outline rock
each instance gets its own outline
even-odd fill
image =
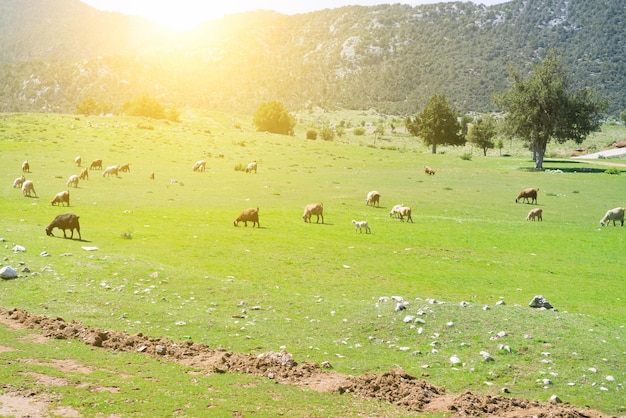
[[[455,355],[454,355],[450,357],[450,363],[454,366],[459,365],[461,362],[460,358]]]
[[[12,249],[13,252],[26,252],[26,248],[20,245],[15,245]]]
[[[9,266],[5,266],[0,269],[0,278],[5,279],[14,279],[18,277],[18,275],[16,271],[13,267]]]
[[[533,298],[529,304],[530,307],[534,308],[538,308],[553,309],[553,307],[543,296],[539,295]]]
[[[167,350],[165,346],[161,345],[157,345],[155,348],[155,352],[160,355],[165,355],[167,352]]]
[[[550,402],[553,403],[557,404],[558,403],[562,403],[562,400],[556,395],[552,395],[550,398]]]

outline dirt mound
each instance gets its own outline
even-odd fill
[[[601,412],[586,409],[576,408],[561,404],[543,403],[500,396],[479,395],[469,392],[455,395],[446,393],[444,389],[410,375],[398,368],[382,374],[368,374],[360,376],[349,376],[326,370],[324,366],[314,363],[297,363],[288,352],[270,352],[257,355],[237,353],[213,349],[205,345],[188,340],[178,343],[162,338],[152,338],[139,334],[131,335],[121,332],[90,327],[75,321],[67,322],[61,318],[52,318],[34,315],[19,309],[7,310],[0,308],[0,322],[14,328],[40,329],[46,337],[57,339],[78,339],[89,345],[115,351],[133,351],[163,358],[210,372],[219,373],[236,372],[262,376],[285,384],[304,385],[318,391],[348,394],[369,399],[378,399],[419,412],[447,412],[458,416],[493,417],[596,418],[606,417]]]

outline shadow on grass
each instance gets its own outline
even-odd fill
[[[543,169],[537,169],[533,166],[519,168],[520,171],[533,172],[541,172],[559,170],[565,173],[605,173],[608,167],[603,166],[599,167],[581,167],[581,164],[589,164],[589,163],[567,160],[544,160]]]

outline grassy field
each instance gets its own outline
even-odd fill
[[[626,205],[626,175],[606,175],[604,167],[557,158],[578,144],[549,145],[546,169],[561,169],[563,173],[536,172],[524,148],[506,141],[505,157],[492,150],[487,158],[475,149],[471,159],[459,158],[472,150],[441,147],[435,156],[415,139],[402,133],[343,137],[331,142],[304,140],[307,123],[344,121],[377,123],[381,117],[368,112],[336,115],[302,114],[295,138],[255,132],[246,116],[186,112],[179,124],[132,118],[13,114],[0,115],[0,231],[2,264],[31,269],[15,280],[1,282],[0,306],[81,321],[92,326],[198,342],[238,352],[260,353],[285,347],[298,361],[331,362],[336,371],[351,374],[385,371],[398,366],[452,392],[498,393],[506,386],[514,397],[547,400],[553,393],[577,406],[587,405],[610,414],[624,414],[626,287],[623,280],[626,231],[618,227],[599,227],[599,220],[609,208]],[[259,404],[291,416],[345,416],[355,410],[371,416],[400,414],[389,406],[274,386],[279,402],[267,396],[267,382],[249,377],[221,376],[210,383],[221,392],[215,417],[234,408],[229,402],[243,386],[255,393],[249,402],[237,399],[239,407],[249,411]],[[130,163],[131,172],[105,179],[98,170],[70,190],[71,208],[51,206],[48,201],[65,187],[66,178],[79,172],[73,161],[80,154],[84,165],[100,157],[104,166]],[[44,229],[58,213],[73,212],[80,216],[82,241],[46,236]],[[520,189],[537,186],[544,222],[526,222],[526,214],[533,206],[513,202]],[[626,136],[625,127],[610,126],[581,145],[594,151]],[[149,361],[129,355],[115,361],[85,347],[80,361],[110,363],[111,370]],[[28,159],[38,198],[27,198],[10,186]],[[233,220],[241,210],[259,206],[261,228],[233,227]],[[300,217],[305,204],[323,201],[325,224],[305,224]],[[413,207],[413,224],[388,217],[388,212],[398,202]],[[558,311],[536,311],[527,306],[534,295],[543,295]],[[380,208],[365,206],[365,195],[372,189],[382,193]],[[351,220],[369,220],[372,234],[355,233]],[[160,382],[180,373],[169,365],[153,373]],[[259,163],[257,175],[234,170],[254,159]],[[134,404],[121,412],[155,413],[152,407]],[[392,295],[410,301],[406,310],[396,313]],[[191,172],[192,164],[202,158],[208,162],[205,173]],[[89,416],[90,401],[76,395],[76,406]],[[65,341],[42,351],[66,352]],[[495,362],[484,362],[479,351],[489,351]],[[201,397],[190,405],[198,411],[207,399]],[[434,167],[436,176],[425,176],[423,165]],[[450,367],[452,354],[463,360],[460,366]],[[27,252],[13,253],[14,244],[24,246]],[[167,391],[154,391],[154,397],[168,398]],[[0,346],[11,337],[0,331]],[[148,363],[143,367],[155,371],[162,366]],[[163,410],[175,410],[176,397]],[[22,378],[24,387],[37,382]]]

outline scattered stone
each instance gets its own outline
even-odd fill
[[[501,389],[502,394],[503,393],[508,393],[506,394],[510,393],[510,390],[508,388],[505,387]]]
[[[613,376],[609,375],[610,376],[606,376],[606,380],[608,381],[612,381],[611,382],[615,381],[615,378]]]
[[[141,346],[137,348],[137,352],[144,352],[146,351],[148,347],[144,345]]]
[[[396,304],[395,311],[397,312],[406,309],[407,303],[405,302],[399,302]]]
[[[48,252],[44,251],[40,253],[40,256],[44,257],[48,257],[51,255]]]
[[[82,246],[81,248],[86,251],[97,251],[98,249],[98,247],[92,246]]]
[[[534,308],[538,308],[553,309],[553,307],[543,296],[539,295],[538,295],[533,298],[529,304],[530,307]]]
[[[449,327],[453,327],[455,325],[454,322],[450,321],[449,323],[448,321],[446,325]]]
[[[461,301],[463,302],[460,302],[460,306],[462,307],[466,307],[470,306],[470,303],[465,301]]]
[[[165,355],[167,352],[167,350],[165,346],[161,345],[156,345],[155,350],[156,353],[160,355]]]
[[[450,357],[450,363],[454,366],[459,365],[461,362],[460,358],[458,356],[454,355]]]
[[[329,361],[325,361],[321,363],[321,367],[327,369],[332,369],[332,366],[330,362]]]
[[[24,267],[21,271],[21,272],[26,273],[30,273],[31,271],[28,267]]]
[[[412,322],[415,318],[416,317],[412,315],[408,315],[404,317],[403,322],[407,323]]]
[[[550,398],[550,402],[555,404],[562,403],[562,400],[556,395],[552,395]]]
[[[548,386],[553,384],[553,383],[550,379],[546,378],[542,379],[542,381],[543,385]]]
[[[12,249],[13,252],[26,252],[26,248],[20,245],[15,245]]]
[[[14,279],[18,277],[18,275],[16,271],[13,267],[9,266],[5,266],[0,269],[0,278],[5,279]]]
[[[486,311],[491,309],[492,308],[488,305],[484,305],[482,309]]]

